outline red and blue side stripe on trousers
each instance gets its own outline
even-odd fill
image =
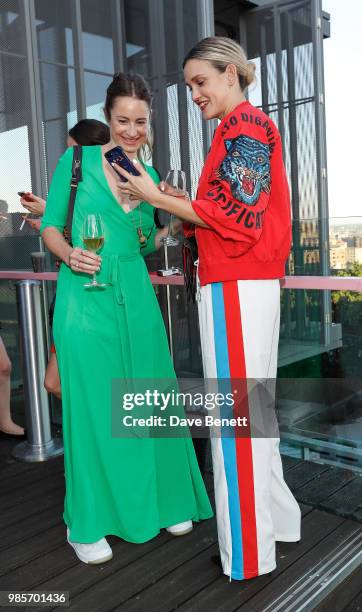
[[[230,432],[222,431],[221,436],[222,451],[227,488],[229,515],[231,535],[231,578],[239,580],[253,577],[258,575],[258,559],[257,536],[254,490],[252,446],[251,437],[230,435]],[[241,314],[237,281],[233,282],[213,283],[211,288],[212,294],[212,306],[214,326],[214,340],[216,364],[216,372],[219,384],[224,385],[220,379],[225,379],[225,386],[223,392],[232,391],[231,387],[233,379],[246,382],[246,369]],[[226,416],[227,408],[221,407],[221,416]]]

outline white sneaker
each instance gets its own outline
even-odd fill
[[[70,531],[67,527],[67,540],[74,550],[78,558],[83,562],[89,564],[97,564],[105,562],[110,560],[113,556],[112,550],[107,541],[104,537],[96,542],[87,544],[83,543],[73,542],[69,540]]]
[[[193,526],[192,522],[193,521],[190,520],[183,522],[170,526],[166,528],[166,531],[170,533],[175,536],[180,536],[185,535],[193,530]]]

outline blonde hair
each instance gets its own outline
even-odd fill
[[[209,62],[221,73],[225,72],[227,66],[231,64],[235,65],[238,74],[240,86],[243,91],[255,81],[255,73],[256,67],[254,62],[248,61],[245,51],[240,45],[229,37],[207,37],[198,42],[188,53],[184,59],[183,64],[183,69],[189,60],[193,59],[204,60]]]

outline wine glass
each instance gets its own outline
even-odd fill
[[[171,169],[168,173],[166,177],[165,183],[174,189],[177,193],[173,194],[177,197],[186,195],[186,176],[184,171]],[[179,244],[179,240],[172,236],[171,232],[172,230],[172,223],[174,215],[171,214],[169,223],[167,236],[161,239],[161,242],[166,246],[176,246]]]
[[[87,250],[96,253],[101,249],[104,243],[104,228],[101,216],[98,214],[88,214],[85,218],[83,228],[83,241]],[[94,272],[92,281],[84,284],[84,287],[90,288],[97,287],[105,287],[107,283],[98,283],[96,279],[96,272]]]

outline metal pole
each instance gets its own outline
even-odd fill
[[[311,0],[312,31],[314,80],[315,112],[316,150],[318,200],[320,267],[320,273],[324,276],[328,276],[330,272],[329,257],[329,223],[327,175],[326,132],[324,94],[323,45],[322,20],[322,0]],[[324,346],[330,343],[331,317],[332,312],[330,291],[323,291],[321,299],[322,320],[321,335],[321,342]]]
[[[75,74],[76,82],[76,88],[77,108],[78,120],[86,118],[86,98],[84,74],[84,59],[82,33],[81,10],[80,0],[75,0],[71,3],[73,34],[74,54],[75,58],[74,62],[76,66]]]
[[[263,21],[260,26],[260,60],[261,82],[262,104],[262,108],[264,112],[268,112],[269,104],[268,79],[267,51],[266,25],[267,24]]]
[[[34,193],[41,194],[45,199],[47,190],[46,174],[43,145],[42,141],[43,137],[43,133],[42,122],[43,112],[41,96],[41,83],[38,52],[36,26],[36,14],[34,0],[30,1],[22,5],[24,13],[24,26],[27,54],[27,67],[29,78],[30,108],[31,110],[31,122],[30,126],[32,154],[30,156],[32,171],[32,186]],[[46,290],[45,281],[43,281],[43,289],[42,296],[45,312],[48,308],[48,302]],[[49,350],[50,344],[50,332],[48,323],[46,319],[45,327],[46,333],[47,347]],[[44,252],[44,244],[40,235],[38,239],[39,245],[39,250]]]
[[[285,152],[284,148],[285,142],[284,112],[283,105],[283,84],[282,61],[282,51],[281,28],[281,18],[279,8],[275,5],[274,12],[274,39],[275,49],[276,71],[277,97],[278,115],[278,128],[283,146],[283,160],[285,156]]]
[[[32,188],[35,193],[40,194],[44,197],[46,196],[46,176],[44,160],[42,123],[41,120],[43,116],[41,94],[41,83],[39,67],[35,20],[35,13],[34,0],[27,2],[21,3],[24,19],[24,34],[26,45],[27,59],[26,57],[27,64],[26,68],[28,76],[27,84],[29,88],[30,118],[30,148],[31,174]],[[41,251],[43,249],[41,242]]]
[[[153,157],[154,164],[158,169],[162,176],[166,176],[170,163],[169,126],[167,100],[167,80],[164,76],[166,72],[166,56],[164,34],[165,30],[164,21],[164,8],[162,0],[148,0],[149,28],[150,60],[153,86],[155,94],[155,106],[157,109],[157,114],[154,119],[154,125],[156,141],[156,147]]]
[[[181,76],[176,77],[177,83],[177,95],[179,115],[180,154],[181,158],[181,167],[186,173],[188,180],[190,177],[191,170],[190,163],[189,136],[188,115],[187,94],[186,87]],[[185,39],[184,26],[184,9],[182,3],[176,3],[176,16],[177,30],[176,34],[177,50],[177,62],[180,67],[182,64],[184,53],[184,43]]]
[[[290,185],[292,198],[292,229],[294,261],[295,266],[294,271],[296,275],[305,273],[303,255],[303,249],[301,243],[301,231],[302,225],[300,219],[299,175],[298,160],[298,143],[297,122],[296,99],[295,76],[296,78],[294,55],[294,42],[292,13],[286,13],[287,27],[286,37],[287,43],[287,72],[289,100],[289,132],[290,134],[289,145],[291,176],[290,177],[291,181]],[[305,335],[306,307],[304,292],[295,291],[296,307],[296,331],[298,339],[303,339]],[[290,295],[288,291],[286,292],[287,306],[287,315],[286,320],[290,330]]]
[[[125,9],[124,0],[112,0],[110,8],[112,21],[113,43],[114,67],[115,73],[120,71],[125,72],[127,71],[126,35],[125,24]]]
[[[42,461],[61,455],[63,451],[62,440],[52,438],[50,422],[49,398],[43,384],[47,360],[47,355],[44,328],[44,311],[42,306],[41,289],[41,281],[31,280],[23,280],[16,283],[17,299],[21,336],[23,359],[23,370],[25,405],[25,414],[27,437],[27,441],[19,444],[14,447],[12,454],[16,459],[29,462]]]
[[[198,35],[199,39],[215,35],[214,8],[214,4],[213,0],[197,0],[196,6],[197,12]],[[207,155],[213,139],[214,132],[217,126],[217,120],[202,121],[204,148],[204,157],[208,156]]]

